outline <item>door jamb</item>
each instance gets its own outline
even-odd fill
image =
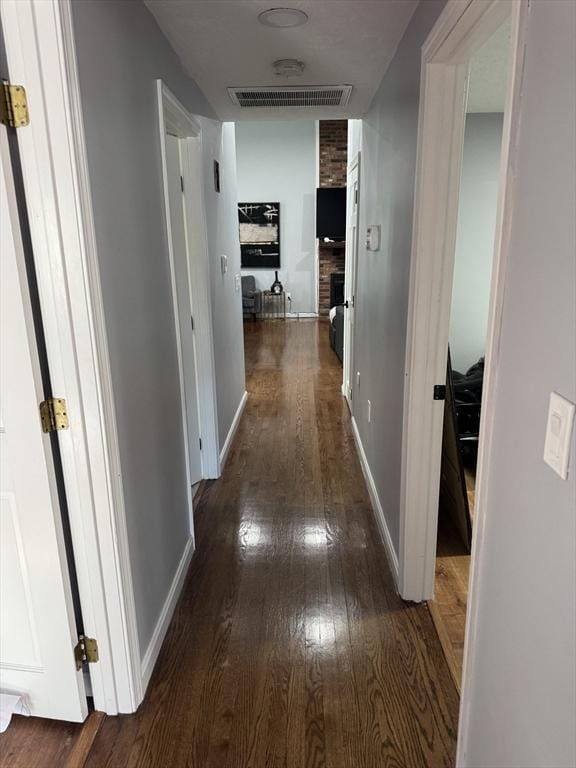
[[[482,529],[485,476],[483,469],[492,426],[495,378],[498,366],[498,340],[503,300],[503,284],[507,244],[504,223],[510,219],[511,166],[519,108],[517,95],[521,74],[520,52],[523,44],[519,22],[526,9],[525,0],[466,0],[450,0],[423,46],[415,201],[406,353],[400,521],[399,590],[404,599],[419,601],[431,598],[433,594],[443,411],[444,401],[433,401],[433,386],[445,381],[458,200],[465,117],[465,103],[468,63],[472,55],[511,13],[513,18],[508,92],[503,131],[499,197],[486,355],[486,371],[477,480],[476,529]]]
[[[495,415],[494,403],[500,362],[499,340],[504,304],[505,279],[514,201],[514,176],[529,2],[525,0],[449,0],[423,47],[414,214],[406,356],[400,520],[399,591],[404,599],[419,601],[433,597],[443,404],[432,400],[433,385],[445,380],[459,185],[465,116],[463,102],[466,91],[467,68],[470,57],[509,15],[512,21],[508,88],[503,127],[500,178],[487,338],[485,376],[477,474],[475,524],[473,533],[457,759],[456,764],[462,766],[469,720],[469,693],[474,683],[472,670],[479,610],[477,589],[486,556],[484,541],[489,480],[488,469]]]
[[[202,127],[200,122],[189,113],[161,80],[157,80],[158,113],[165,211],[166,238],[170,259],[180,375],[180,384],[182,393],[183,423],[188,481],[191,534],[194,536],[188,455],[187,425],[180,334],[177,308],[168,196],[165,137],[168,132],[182,139],[182,172],[185,190],[187,259],[190,272],[190,294],[194,317],[197,395],[200,433],[202,441],[201,459],[203,479],[214,479],[220,476],[220,468],[216,384],[207,227],[203,179]],[[195,236],[189,236],[190,229]]]
[[[71,428],[58,432],[70,517],[71,531],[85,632],[98,640],[99,662],[89,666],[95,708],[110,714],[135,711],[143,697],[140,654],[130,562],[113,391],[100,280],[70,0],[2,0],[2,22],[6,32],[6,50],[11,79],[26,86],[31,116],[30,125],[18,130],[18,136],[48,356],[54,392],[66,398]]]
[[[348,164],[347,171],[347,183],[349,174],[357,168],[357,185],[358,199],[356,209],[356,260],[354,265],[355,275],[351,275],[352,265],[348,266],[350,261],[346,253],[345,281],[344,290],[345,301],[349,294],[349,278],[354,277],[355,290],[354,305],[357,292],[356,280],[358,272],[358,268],[360,225],[360,205],[361,161],[361,151],[358,151],[352,161]],[[354,341],[353,337],[348,339],[349,348],[347,344],[346,324],[344,330],[343,367],[342,393],[348,402],[348,394],[346,388],[346,363],[353,364],[353,355]],[[353,382],[354,378],[352,370],[350,378],[351,389],[353,389]],[[347,241],[348,243],[348,219],[347,221]],[[352,356],[351,360],[348,359],[351,354]],[[355,312],[355,305],[353,309]]]

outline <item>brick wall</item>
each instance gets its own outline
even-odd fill
[[[321,245],[319,251],[319,311],[320,315],[328,315],[330,307],[330,275],[334,272],[344,272],[345,266],[345,251],[344,247],[335,248]]]
[[[319,178],[321,187],[339,187],[346,186],[347,178],[347,133],[348,125],[346,120],[328,120],[319,122]],[[344,272],[345,264],[345,250],[342,246],[336,247],[319,243],[319,315],[327,315],[330,307],[330,275],[334,272]]]

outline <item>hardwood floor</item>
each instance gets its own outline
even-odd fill
[[[328,343],[328,326],[322,321],[249,322],[245,335],[249,400],[222,477],[204,488],[196,508],[196,550],[180,600],[145,699],[137,714],[105,719],[86,761],[87,768],[321,768],[430,768],[453,765],[459,699],[427,607],[405,604],[396,595],[354,446],[349,413],[340,392],[342,370]]]
[[[438,530],[434,601],[429,601],[429,607],[454,681],[459,692],[461,685],[470,563],[470,556],[464,546],[452,522],[441,518],[439,522]],[[475,495],[475,476],[466,470],[466,482],[471,514],[473,518]]]
[[[98,731],[105,717],[104,713],[92,712],[83,724],[19,716],[14,716],[6,732],[0,734],[0,768],[83,768],[88,754]]]

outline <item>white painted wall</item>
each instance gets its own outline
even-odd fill
[[[418,6],[361,127],[354,126],[353,139],[357,146],[361,135],[360,214],[354,352],[355,369],[360,372],[360,378],[354,375],[352,396],[354,417],[395,550],[399,548],[400,479],[406,330],[418,121],[421,46],[444,5],[443,0],[428,0]],[[366,252],[365,233],[368,224],[381,225],[381,248],[379,252]],[[371,401],[372,422],[367,420],[367,400]]]
[[[467,114],[463,154],[458,220],[449,341],[453,368],[463,373],[485,353],[493,257],[494,238],[497,208],[503,115],[496,113]]]
[[[244,347],[241,290],[236,290],[236,276],[240,274],[240,253],[237,208],[235,125],[201,118],[204,155],[205,195],[210,259],[215,363],[218,411],[218,425],[220,449],[222,449],[245,391]],[[220,163],[220,193],[215,192],[213,166],[214,159]],[[228,256],[228,269],[225,275],[221,269],[221,255]]]
[[[549,0],[530,5],[514,184],[510,247],[505,278],[505,304],[499,343],[500,348],[493,435],[486,480],[486,512],[471,603],[473,623],[468,640],[470,684],[464,688],[461,766],[468,768],[574,768],[576,762],[576,445],[573,439],[569,480],[564,482],[542,460],[549,395],[553,390],[576,402],[576,141],[576,51],[574,39],[576,4],[562,0]]]
[[[239,200],[243,202],[280,202],[280,231],[281,244],[279,277],[285,288],[292,296],[292,311],[310,313],[316,312],[315,201],[316,177],[316,129],[314,121],[288,122],[241,122],[236,125],[236,142]],[[274,270],[248,269],[242,273],[255,275],[257,285],[261,290],[269,289],[274,279]]]
[[[100,272],[113,383],[130,554],[141,654],[145,654],[189,537],[184,444],[169,263],[164,226],[164,209],[155,79],[161,78],[190,112],[212,116],[212,110],[196,85],[186,74],[149,12],[141,2],[85,0],[72,4]]]

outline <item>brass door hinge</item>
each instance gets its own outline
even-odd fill
[[[13,85],[4,80],[2,83],[2,90],[0,94],[0,123],[15,128],[23,127],[29,124],[29,117],[27,99],[25,88],[20,85]]]
[[[88,638],[80,634],[77,644],[74,649],[74,654],[77,670],[81,669],[84,663],[95,663],[99,661],[98,647],[96,639]]]
[[[39,408],[43,432],[47,433],[58,430],[67,429],[69,424],[66,401],[62,398],[50,398],[40,403]]]

